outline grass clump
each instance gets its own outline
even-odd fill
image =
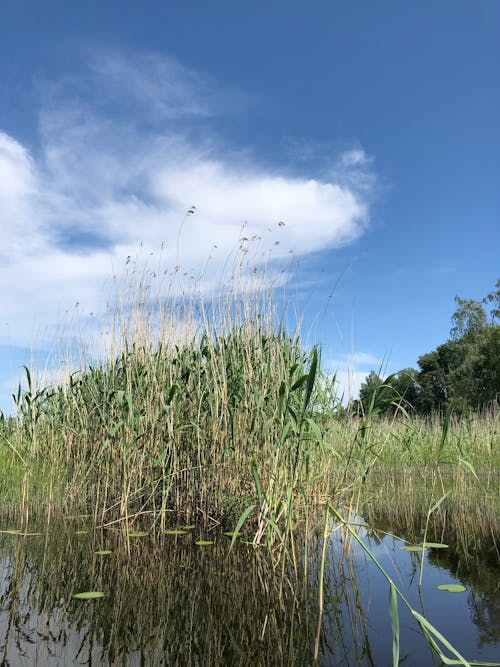
[[[324,400],[326,377],[321,374],[318,349],[306,350],[298,334],[289,334],[275,315],[275,307],[269,293],[261,288],[245,293],[230,290],[208,306],[200,293],[199,300],[163,297],[154,304],[149,297],[136,297],[114,313],[114,354],[71,374],[65,382],[37,389],[27,368],[26,388],[16,395],[18,412],[9,429],[9,454],[28,470],[41,461],[64,478],[66,501],[94,507],[101,523],[148,514],[160,518],[164,527],[169,511],[188,517],[234,520],[252,503],[256,508],[249,520],[259,525],[261,535],[286,523],[286,517],[307,497],[309,503],[329,491],[320,474],[325,458],[321,419],[331,410]],[[161,332],[171,332],[179,322],[191,324],[183,332],[183,341],[175,341]]]

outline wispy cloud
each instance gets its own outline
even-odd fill
[[[227,153],[213,122],[225,110],[241,111],[244,93],[220,91],[215,83],[171,60],[153,54],[129,58],[117,53],[103,53],[93,57],[85,74],[46,84],[39,112],[39,147],[28,147],[19,139],[0,132],[0,225],[2,232],[0,281],[3,286],[0,309],[16,345],[29,345],[34,325],[53,327],[64,311],[78,301],[88,311],[99,312],[105,309],[106,296],[101,286],[128,255],[135,256],[141,242],[145,252],[162,250],[164,265],[174,268],[179,259],[186,271],[199,271],[212,252],[212,270],[215,276],[241,237],[242,224],[246,224],[244,236],[260,238],[260,257],[284,258],[291,248],[298,255],[349,244],[362,234],[370,217],[366,181],[372,177],[360,149],[337,159],[337,178],[311,179],[269,170],[249,158],[244,146]],[[350,178],[343,180],[339,174],[342,169]],[[184,217],[194,204],[195,214]]]
[[[357,351],[340,355],[338,358],[327,360],[326,365],[332,374],[336,375],[337,386],[336,386],[338,395],[343,397],[344,403],[346,403],[350,400],[358,397],[360,388],[370,371],[374,370],[382,375],[388,374],[388,363],[386,359],[381,359],[370,353],[361,351]]]

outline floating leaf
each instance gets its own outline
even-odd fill
[[[462,592],[466,590],[466,587],[460,584],[456,584],[450,583],[452,584],[441,584],[436,587],[440,590],[444,590],[450,592],[456,593],[458,592]]]
[[[434,549],[445,549],[449,547],[449,545],[442,543],[426,542],[425,545],[426,547]]]
[[[194,524],[190,524],[192,525],[188,525],[180,526],[179,528],[186,531],[191,530],[196,527],[195,526]]]
[[[198,540],[194,543],[197,544],[199,546],[206,546],[214,544],[214,542],[213,541],[205,540]]]
[[[89,531],[85,530],[79,530],[74,532],[75,535],[83,535],[88,534]]]
[[[182,535],[186,534],[187,531],[182,529],[168,529],[164,531],[165,534],[170,535]]]
[[[110,550],[98,550],[94,552],[96,553],[94,554],[99,555],[108,555],[112,554],[112,551]]]
[[[0,531],[1,533],[6,534],[10,534],[15,535],[23,533],[21,529],[8,529],[6,530]]]
[[[225,532],[224,535],[231,537],[237,537],[243,533],[240,531],[227,531],[229,532]]]
[[[87,592],[83,592],[73,595],[74,598],[81,599],[95,599],[104,597],[104,592],[100,591],[89,591]]]
[[[128,533],[129,537],[143,537],[148,536],[149,533],[146,531],[131,531]]]
[[[407,551],[414,552],[418,552],[425,548],[442,549],[448,548],[448,545],[440,543],[428,542],[418,545],[405,545],[399,548]]]

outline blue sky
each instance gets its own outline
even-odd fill
[[[344,379],[349,366],[353,392],[363,375],[385,361],[388,371],[416,365],[417,357],[447,339],[455,295],[481,299],[499,278],[500,146],[500,4],[496,0],[311,2],[128,2],[3,1],[0,6],[0,312],[0,408],[7,409],[23,363],[52,349],[63,319],[83,318],[105,312],[111,276],[130,256],[163,250],[162,261],[173,268],[178,259],[188,272],[199,272],[212,252],[210,283],[243,234],[263,236],[259,253],[271,249],[274,265],[284,264],[312,340],[322,339],[324,361]],[[195,215],[183,217],[193,204]]]

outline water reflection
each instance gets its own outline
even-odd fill
[[[184,534],[125,538],[121,531],[94,531],[86,519],[54,521],[30,535],[0,533],[0,564],[2,575],[0,590],[0,664],[5,665],[240,665],[313,665],[319,617],[321,621],[317,658],[320,665],[392,665],[392,653],[387,584],[358,548],[351,546],[339,530],[330,537],[324,581],[324,609],[321,618],[318,609],[322,537],[320,532],[294,544],[295,567],[274,565],[268,553],[240,544],[230,552],[228,538],[217,536],[213,545],[197,546],[197,538],[215,538],[192,528]],[[494,570],[458,570],[452,555],[430,552],[427,557],[423,596],[432,621],[447,634],[445,611],[451,600],[440,593],[434,601],[437,580],[460,578],[469,588],[458,604],[451,602],[455,611],[462,605],[460,616],[451,618],[460,628],[458,640],[468,635],[468,645],[459,647],[469,657],[493,660],[500,631],[500,596]],[[385,565],[391,568],[419,605],[414,579],[419,557],[399,550],[400,543],[377,533],[363,533]],[[411,618],[401,617],[402,656],[405,665],[437,664]],[[84,601],[73,599],[74,593],[90,590],[104,591],[103,599]],[[110,550],[112,554],[96,555],[98,550]],[[11,519],[4,529],[17,526]],[[76,534],[79,528],[89,533]]]

